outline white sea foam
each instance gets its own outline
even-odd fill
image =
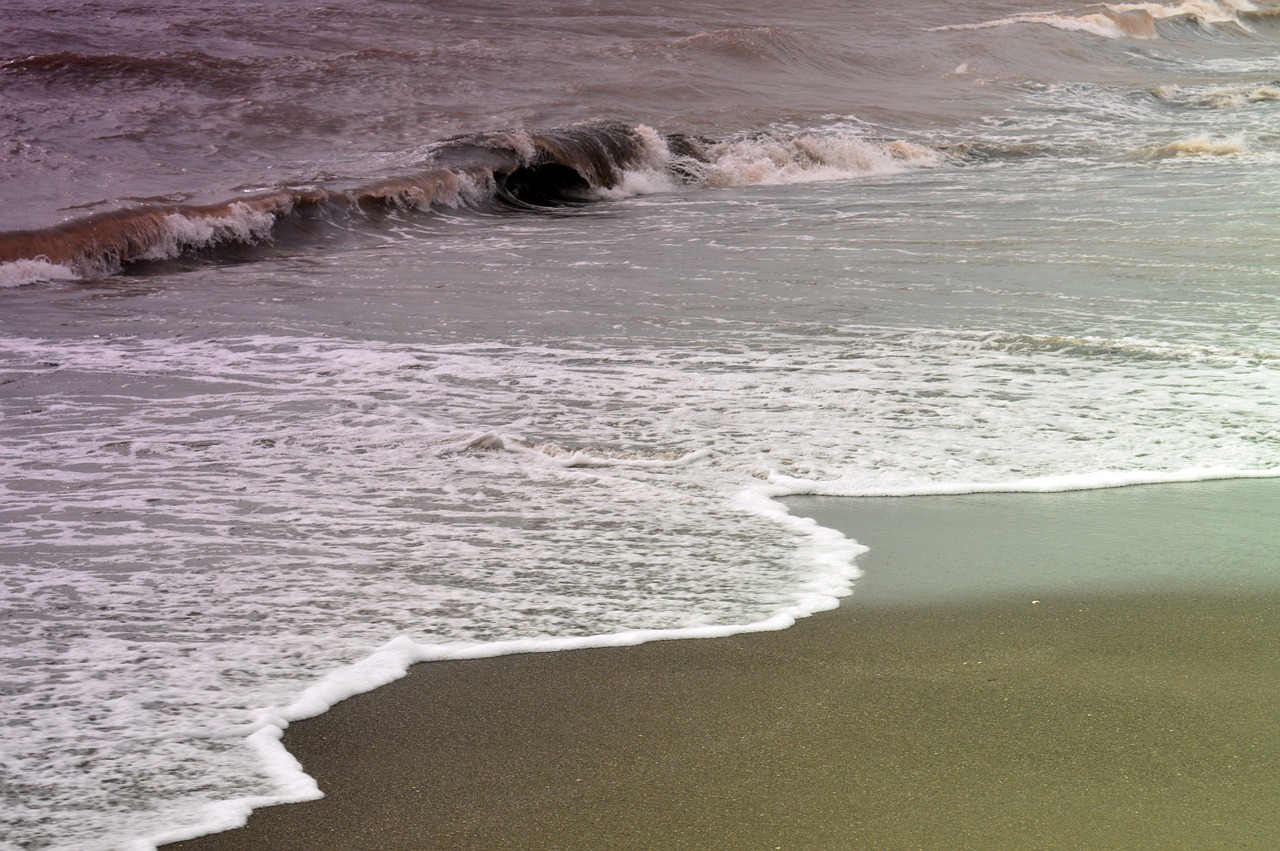
[[[855,579],[858,544],[786,512],[775,498],[788,493],[890,494],[1063,489],[1230,476],[1280,475],[1280,359],[1273,354],[1142,341],[862,329],[828,339],[685,351],[586,347],[416,346],[260,337],[188,343],[121,339],[71,343],[7,339],[0,350],[9,436],[0,452],[5,494],[3,560],[24,569],[4,575],[2,658],[13,682],[1,698],[10,764],[65,847],[126,847],[140,835],[169,839],[236,824],[254,806],[318,794],[277,741],[284,725],[400,675],[411,661],[619,644],[777,628],[834,604]],[[82,833],[79,807],[98,808],[92,834]],[[48,831],[17,813],[16,831]]]
[[[15,287],[38,283],[62,280],[74,280],[80,277],[73,269],[63,265],[50,263],[44,260],[37,259],[33,260],[22,260],[5,263],[0,263],[0,289]]]
[[[624,171],[622,179],[616,186],[591,190],[591,199],[607,200],[672,191],[683,185],[714,188],[779,185],[821,182],[888,174],[939,165],[944,156],[936,150],[911,141],[869,137],[863,127],[838,124],[827,127],[804,130],[794,127],[778,127],[764,133],[707,144],[700,157],[675,157],[662,136],[643,124],[634,131],[642,141],[644,154],[640,163]]]
[[[1087,12],[1082,14],[1042,13],[1018,14],[985,22],[937,27],[933,31],[985,29],[1027,24],[1040,24],[1063,30],[1085,32],[1106,38],[1136,38],[1145,39],[1157,37],[1152,21],[1185,17],[1203,24],[1233,24],[1243,26],[1238,16],[1239,12],[1256,10],[1255,6],[1242,0],[1185,0],[1174,4],[1146,3],[1106,4],[1104,12]]]
[[[505,655],[633,646],[656,641],[712,638],[786,629],[798,619],[836,607],[839,598],[847,595],[858,573],[852,561],[867,549],[808,518],[794,517],[772,497],[783,495],[781,489],[756,487],[741,494],[740,507],[794,530],[808,540],[806,551],[811,561],[827,570],[804,587],[804,593],[794,605],[756,623],[711,625],[668,629],[629,630],[605,635],[515,640],[468,644],[423,644],[400,636],[359,661],[328,674],[302,692],[289,706],[260,711],[246,739],[279,791],[271,796],[246,797],[212,803],[191,818],[192,827],[164,831],[133,844],[140,851],[148,851],[159,845],[244,825],[253,808],[310,800],[324,796],[313,780],[280,742],[289,723],[322,714],[338,702],[402,678],[414,663],[467,659],[492,658]]]
[[[671,153],[667,143],[661,134],[648,125],[639,125],[632,130],[640,144],[639,162],[623,171],[622,180],[615,186],[594,188],[587,197],[596,200],[612,200],[639,195],[646,195],[674,190],[675,184],[668,169],[671,159]]]
[[[755,185],[780,185],[844,179],[895,173],[939,164],[942,158],[936,150],[904,140],[886,140],[869,138],[859,129],[832,128],[824,131],[781,131],[718,143],[707,149],[707,162],[693,164],[689,167],[703,185],[719,188]]]
[[[1280,86],[1272,84],[1242,83],[1228,86],[1214,86],[1204,87],[1164,85],[1155,87],[1152,92],[1159,100],[1172,105],[1206,109],[1231,109],[1252,104],[1262,104],[1280,99]]]
[[[1124,21],[1116,16],[1102,13],[1090,13],[1081,15],[1047,14],[1021,14],[978,23],[936,27],[933,31],[953,31],[988,29],[1027,24],[1040,24],[1067,31],[1085,32],[1105,38],[1117,39],[1124,38],[1152,38],[1155,32],[1147,26],[1141,26]]]
[[[249,273],[220,279],[228,288],[206,305],[179,295],[187,281],[149,278],[146,299],[110,282],[48,321],[49,335],[103,332],[92,340],[37,339],[15,322],[0,346],[0,638],[4,848],[139,848],[236,825],[256,806],[321,794],[279,742],[285,725],[402,675],[409,663],[778,629],[835,603],[856,580],[859,543],[784,510],[785,494],[892,495],[1066,490],[1280,474],[1280,358],[1267,262],[1269,193],[1242,214],[1220,199],[1260,174],[1245,169],[1271,145],[1274,58],[1211,58],[1167,44],[1138,83],[1118,71],[1154,56],[1090,39],[1080,76],[1040,80],[1008,40],[1038,30],[998,32],[977,51],[945,45],[923,67],[969,79],[973,103],[953,114],[926,96],[880,97],[914,87],[854,75],[829,127],[783,125],[706,145],[706,159],[677,160],[652,128],[637,128],[645,154],[602,199],[697,187],[773,186],[875,176],[940,164],[943,145],[970,131],[942,122],[936,149],[882,137],[846,113],[875,103],[882,116],[903,107],[913,127],[947,115],[970,116],[989,149],[1041,153],[1019,179],[1000,182],[998,168],[947,169],[851,204],[848,191],[811,187],[784,210],[767,203],[789,192],[717,192],[726,209],[696,217],[665,210],[671,264],[634,281],[654,325],[717,326],[650,347],[595,325],[587,343],[512,333],[537,345],[431,345],[322,338],[324,310],[350,296],[369,304],[417,291],[427,265],[511,251],[515,275],[599,264],[603,276],[635,267],[593,242],[605,229],[554,231],[554,216],[522,221],[534,238],[451,218],[424,254],[387,240],[374,265],[402,263],[416,275],[380,292],[354,254],[332,265],[313,257],[275,281],[314,299],[295,311],[224,307],[241,293],[275,304]],[[654,114],[654,99],[710,83],[685,109],[694,116],[740,82],[681,64],[616,101],[564,105],[565,97],[620,91],[610,79],[544,87],[552,99],[497,106],[485,84],[469,117],[443,114],[440,134],[593,110]],[[1154,36],[1157,17],[1230,25],[1248,3],[1168,2],[1005,18],[975,27],[1050,26],[1109,38]],[[240,207],[212,220],[173,215],[153,258],[221,242],[269,240],[271,215]],[[320,140],[253,173],[257,183],[284,166],[369,176],[410,173],[430,151],[350,154]],[[727,97],[725,111],[672,127],[748,128],[810,109],[774,94]],[[743,67],[764,57],[784,93],[799,91],[786,65],[811,59],[791,50],[733,51],[734,33],[687,52],[694,64],[711,48]],[[493,186],[464,176],[433,194],[405,179],[402,206],[476,204]],[[984,333],[992,316],[1020,328],[1031,286],[1048,287],[1080,270],[1081,285],[1034,296],[1047,306],[1031,322],[1063,333]],[[392,117],[381,100],[360,124],[402,139],[437,109],[425,100]],[[1227,128],[1247,154],[1152,161],[1129,154],[1182,139],[1231,154]],[[0,267],[0,287],[73,276],[67,268],[36,263]],[[206,174],[162,191],[191,190],[245,172],[215,155]],[[534,135],[517,131],[492,138],[531,162],[539,156]],[[683,273],[717,281],[668,313]],[[943,319],[958,332],[863,325],[891,314],[905,324]],[[829,310],[782,308],[848,282]],[[1188,174],[1250,172],[1231,185],[1167,181]],[[127,179],[107,196],[146,196],[162,190]],[[279,319],[294,337],[236,336]],[[370,337],[381,307],[344,315]],[[1162,102],[1143,95],[1157,79],[1181,94]],[[496,39],[476,46],[497,63],[510,54]],[[1188,110],[1200,95],[1235,114]],[[1103,190],[1118,170],[1150,177]],[[307,278],[316,271],[341,271],[341,285]],[[679,253],[685,237],[711,251]],[[979,103],[980,87],[1010,95]]]
[[[1156,158],[1175,157],[1224,156],[1246,152],[1246,143],[1243,133],[1224,137],[1215,137],[1204,133],[1151,148],[1144,152],[1148,156]]]
[[[1170,4],[1150,3],[1108,4],[1107,8],[1117,13],[1142,12],[1157,19],[1184,17],[1208,24],[1225,23],[1239,23],[1238,12],[1255,11],[1257,7],[1246,0],[1183,0],[1183,2]]]
[[[159,260],[177,257],[190,250],[211,247],[227,242],[248,243],[269,240],[277,218],[271,212],[255,208],[242,202],[236,202],[229,205],[227,214],[222,216],[196,217],[175,213],[164,217],[165,229],[162,238],[141,255],[142,259]]]

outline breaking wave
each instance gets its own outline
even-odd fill
[[[679,166],[687,178],[709,187],[725,187],[751,185],[774,185],[837,179],[870,174],[885,174],[938,164],[941,155],[935,149],[902,140],[880,141],[849,133],[785,133],[771,132],[741,139],[717,143],[700,149],[698,155],[686,159]]]
[[[1142,157],[1156,159],[1213,156],[1227,156],[1245,152],[1246,144],[1243,134],[1221,137],[1214,137],[1203,134],[1178,140],[1142,151]]]
[[[938,151],[910,142],[867,137],[860,128],[838,127],[819,130],[778,129],[725,140],[700,139],[678,134],[663,135],[646,126],[584,125],[542,132],[508,131],[455,139],[435,147],[422,170],[347,186],[280,187],[213,204],[144,204],[78,218],[53,227],[0,234],[0,287],[58,279],[104,277],[134,264],[171,259],[224,246],[271,243],[280,221],[309,216],[338,217],[360,212],[494,206],[516,210],[538,210],[684,187],[716,188],[840,179],[934,165],[942,158]]]
[[[1247,28],[1240,16],[1257,11],[1256,7],[1246,0],[1186,0],[1171,4],[1149,3],[1108,4],[1100,11],[1081,14],[1047,13],[1021,14],[979,23],[937,27],[933,31],[983,29],[1023,24],[1038,24],[1069,31],[1081,31],[1107,38],[1125,38],[1152,39],[1158,37],[1157,20],[1184,20],[1200,25],[1220,25],[1229,24]]]
[[[1167,85],[1154,87],[1151,94],[1160,101],[1171,106],[1201,109],[1229,109],[1247,105],[1280,100],[1280,81],[1273,81],[1262,84],[1246,83],[1225,86],[1197,87]]]
[[[1081,31],[1107,38],[1139,38],[1148,39],[1156,37],[1155,20],[1148,14],[1140,11],[1118,12],[1108,9],[1102,12],[1079,15],[1049,14],[1023,14],[979,23],[954,25],[934,28],[934,31],[986,29],[1024,24],[1038,24],[1069,31]]]

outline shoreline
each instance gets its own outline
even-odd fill
[[[406,677],[289,727],[283,742],[327,794],[320,800],[256,810],[246,827],[162,847],[167,849],[332,848],[718,848],[1263,847],[1280,829],[1280,744],[1274,735],[1275,671],[1280,669],[1280,588],[1269,555],[1277,534],[1254,516],[1272,517],[1280,483],[1262,480],[1063,494],[878,500],[788,499],[795,512],[848,530],[873,550],[858,560],[866,575],[843,605],[778,632],[415,665]],[[996,569],[980,595],[955,594],[957,575],[978,585],[996,550],[1052,579],[1055,565],[1076,581],[1031,596]],[[1136,573],[1142,581],[1094,584],[1081,578],[1079,564],[1114,566],[1116,553],[1134,565],[1136,551],[1172,569]],[[1068,552],[1018,515],[1016,509],[1039,512],[1062,531]],[[949,561],[921,597],[922,569],[941,554]]]

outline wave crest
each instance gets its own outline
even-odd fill
[[[701,149],[699,159],[682,163],[687,181],[714,188],[754,185],[774,185],[839,179],[900,172],[908,169],[936,165],[942,160],[937,150],[906,141],[871,139],[855,131],[789,133],[770,132],[713,144]]]
[[[1205,109],[1227,109],[1252,104],[1280,100],[1280,81],[1273,81],[1268,83],[1258,84],[1249,83],[1231,86],[1207,88],[1176,86],[1158,86],[1152,89],[1153,96],[1162,102],[1172,106]]]
[[[1082,14],[1042,13],[1019,14],[985,22],[937,27],[933,31],[984,29],[1026,24],[1040,24],[1067,31],[1080,31],[1107,38],[1153,39],[1158,36],[1156,22],[1163,20],[1186,20],[1202,25],[1235,25],[1244,28],[1240,15],[1257,11],[1255,6],[1247,0],[1185,0],[1175,4],[1142,3],[1108,4],[1101,11]]]
[[[1246,0],[1183,0],[1183,2],[1168,5],[1156,3],[1138,3],[1109,5],[1107,9],[1119,14],[1136,13],[1147,15],[1154,19],[1165,19],[1180,18],[1192,20],[1202,24],[1240,24],[1239,13],[1256,11],[1256,7]]]
[[[1109,8],[1101,12],[1079,15],[1047,14],[1022,14],[985,22],[937,27],[933,31],[990,29],[1025,24],[1036,24],[1049,26],[1059,30],[1085,32],[1106,38],[1118,39],[1123,38],[1152,39],[1156,37],[1155,19],[1147,13],[1137,10],[1118,12]]]
[[[1200,134],[1143,151],[1145,157],[1153,159],[1180,158],[1206,156],[1225,156],[1243,153],[1246,149],[1245,137],[1241,134],[1224,137],[1213,137],[1206,134]]]
[[[675,44],[676,48],[693,49],[700,52],[709,51],[735,59],[778,61],[803,58],[806,52],[804,44],[792,33],[774,26],[736,27],[699,33],[679,39]]]
[[[894,172],[936,164],[941,156],[930,148],[904,141],[868,138],[857,128],[840,127],[822,131],[779,129],[722,141],[660,133],[646,126],[583,125],[544,131],[511,130],[453,139],[432,147],[421,170],[342,186],[269,189],[217,204],[144,204],[79,218],[45,229],[0,233],[0,280],[8,286],[60,278],[107,276],[136,263],[168,259],[229,245],[252,245],[272,242],[279,221],[302,215],[343,216],[355,211],[420,210],[497,205],[505,209],[537,210],[683,187],[721,187],[820,181]]]
[[[223,58],[196,51],[166,52],[143,56],[110,53],[84,54],[67,51],[45,54],[34,54],[0,62],[0,74],[22,78],[33,78],[45,83],[55,83],[71,86],[86,85],[91,86],[152,85],[171,83],[176,80],[236,89],[243,88],[248,64],[242,61]]]

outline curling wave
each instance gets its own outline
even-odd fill
[[[837,127],[823,131],[773,130],[720,141],[658,132],[646,126],[585,125],[540,132],[506,131],[456,139],[436,145],[422,170],[347,186],[275,188],[214,204],[147,204],[81,217],[50,228],[0,233],[0,286],[15,286],[43,280],[104,277],[135,264],[170,259],[223,247],[271,243],[280,221],[309,216],[340,216],[362,211],[499,207],[518,210],[540,210],[685,186],[713,188],[839,179],[937,164],[941,155],[932,149],[904,141],[869,138],[859,128]]]

